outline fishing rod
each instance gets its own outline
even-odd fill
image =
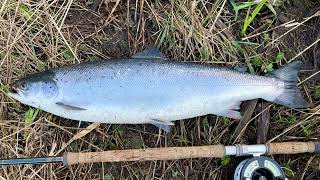
[[[57,156],[10,159],[0,160],[0,165],[5,166],[11,165],[28,164],[62,163],[66,166],[77,164],[89,163],[106,162],[138,161],[167,160],[173,160],[193,158],[222,158],[226,156],[253,156],[253,158],[241,162],[236,169],[235,178],[241,179],[245,178],[250,179],[256,174],[268,177],[268,172],[270,174],[279,179],[284,178],[284,174],[278,164],[272,159],[265,157],[261,157],[261,155],[287,154],[310,153],[320,153],[320,142],[311,142],[290,142],[272,143],[253,145],[248,145],[238,144],[230,146],[218,145],[202,146],[180,147],[149,148],[143,149],[112,150],[99,152],[68,152],[61,156]]]

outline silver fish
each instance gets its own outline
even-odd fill
[[[11,91],[8,95],[24,104],[32,106],[62,117],[74,120],[119,124],[137,124],[148,123],[153,124],[165,130],[169,130],[169,126],[173,125],[173,121],[211,114],[237,119],[241,117],[239,110],[242,101],[259,98],[293,108],[305,108],[310,106],[302,97],[297,87],[297,75],[301,65],[300,61],[290,63],[280,69],[274,71],[266,76],[260,76],[225,68],[202,64],[175,62],[163,57],[158,49],[150,48],[127,59],[115,59],[90,62],[49,70],[26,77],[11,84]]]

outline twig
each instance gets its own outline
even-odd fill
[[[71,47],[68,42],[65,38],[61,31],[61,30],[58,26],[54,19],[50,16],[50,19],[52,23],[57,30],[63,40],[67,46],[70,51],[78,62],[79,64],[80,62],[80,61],[75,53]]]
[[[55,153],[55,155],[59,154],[60,153],[68,147],[68,145],[69,145],[74,141],[83,137],[89,133],[100,125],[100,123],[93,123],[86,128],[82,130],[71,138],[67,143],[63,144],[60,150]]]
[[[320,41],[320,38],[318,39],[306,48],[294,57],[290,60],[287,62],[289,63],[294,60],[301,55],[306,51],[316,44]]]
[[[314,17],[318,16],[320,15],[320,11],[317,12],[311,16],[307,18],[303,21],[302,22],[297,24],[297,25],[286,32],[275,39],[268,44],[269,45],[270,45],[282,38],[282,37],[286,35],[292,31],[296,29],[300,26],[308,21]]]
[[[291,23],[296,20],[292,20],[290,21],[275,27],[268,30],[266,30],[262,32],[258,33],[245,37],[241,39],[243,41],[257,36],[268,32],[271,31],[272,31],[279,28]]]
[[[303,120],[299,122],[294,125],[293,125],[286,129],[281,133],[268,141],[268,143],[269,143],[275,140],[289,131],[298,126],[304,123],[308,120],[310,119],[317,114],[318,114],[320,113],[320,109],[317,110],[317,111],[313,113],[309,116]]]
[[[96,12],[101,4],[102,2],[102,0],[95,0],[93,6],[92,4],[91,10]]]
[[[213,29],[214,27],[215,29],[215,25],[222,12],[224,9],[225,3],[226,5],[227,0],[224,0],[223,4],[222,4],[218,13],[216,16],[214,21],[209,31],[211,32]]]
[[[308,167],[313,160],[316,156],[317,155],[312,155],[314,156],[310,157],[307,163],[301,176],[300,180],[303,180]]]

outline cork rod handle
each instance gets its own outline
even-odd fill
[[[292,154],[305,153],[309,152],[310,153],[318,153],[320,152],[320,148],[319,143],[315,142],[284,142],[280,143],[271,143],[267,144],[268,150],[268,154]]]
[[[69,153],[65,154],[64,159],[64,164],[67,165],[78,164],[82,163],[103,162],[109,162],[132,161],[137,161],[160,160],[173,160],[189,158],[220,158],[224,157],[225,149],[223,145],[215,145],[211,146],[203,146],[181,147],[173,147],[159,148],[141,149],[119,150],[113,150],[101,152],[74,153]]]

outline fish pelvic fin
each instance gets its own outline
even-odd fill
[[[157,119],[151,119],[150,122],[150,124],[152,124],[160,129],[164,130],[166,133],[170,133],[171,131],[171,126],[175,125],[174,124],[173,122],[169,121],[165,121]]]
[[[311,106],[311,104],[306,101],[299,90],[297,84],[298,83],[297,78],[299,71],[301,67],[302,63],[301,61],[295,61],[291,63],[290,63],[285,66],[270,73],[267,76],[278,78],[283,81],[284,81],[285,84],[283,92],[277,97],[276,98],[273,102],[279,104],[289,107],[294,108],[307,108]]]

